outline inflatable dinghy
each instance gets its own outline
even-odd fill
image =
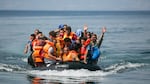
[[[101,70],[101,69],[98,65],[92,64],[86,64],[82,62],[74,61],[72,62],[59,62],[52,64],[47,64],[46,66],[38,67],[33,68],[33,69],[38,70],[56,70],[60,71],[65,70],[73,70],[86,69],[92,71]]]

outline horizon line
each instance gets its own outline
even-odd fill
[[[5,9],[0,9],[0,11],[103,11],[101,12],[107,11],[105,12],[110,11],[114,12],[112,11],[116,12],[119,11],[117,12],[121,11],[119,12],[123,11],[121,12],[126,11],[131,12],[129,11],[133,12],[131,11],[142,11],[140,12],[145,11],[150,11],[150,10],[15,10],[9,9],[11,10]]]

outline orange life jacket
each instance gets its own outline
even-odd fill
[[[35,47],[38,41],[38,39],[36,39],[33,41],[32,42],[33,51],[34,51],[34,47]]]
[[[74,59],[72,58],[74,58],[73,55],[73,54],[78,55],[78,53],[77,53],[73,50],[71,51],[69,51],[68,55],[64,54],[63,57],[63,61],[74,61]]]
[[[33,40],[31,45],[33,48],[34,43],[35,45],[36,40]]]
[[[33,51],[32,56],[34,60],[34,62],[43,62],[42,51],[43,47],[41,46],[35,46],[34,49],[34,53]]]
[[[59,56],[61,55],[61,48],[62,50],[60,43],[56,43],[56,48],[57,52],[56,50],[56,55]]]
[[[53,55],[56,55],[56,48],[54,47],[54,43],[52,42],[47,42],[43,48],[43,53],[44,51],[43,56],[43,57],[48,58],[50,58],[48,54],[48,49],[51,47],[53,47],[54,51]]]
[[[64,46],[64,39],[62,38],[57,37],[56,39],[58,44],[59,43],[61,48],[65,47]]]
[[[74,32],[70,32],[70,35],[67,35],[65,32],[64,36],[64,40],[66,38],[68,38],[76,40],[75,35],[75,33]]]
[[[68,56],[67,54],[63,54],[63,59],[64,63],[66,61],[72,61],[72,58],[71,53],[68,53]]]
[[[61,56],[62,50],[64,46],[64,42],[63,38],[61,38],[57,37],[56,40],[57,40],[56,47],[56,54],[57,56]]]

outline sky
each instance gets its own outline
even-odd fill
[[[126,10],[124,11],[139,10],[150,10],[150,0],[0,0],[0,10],[91,10],[108,11],[106,10],[116,11],[120,10],[122,11]]]

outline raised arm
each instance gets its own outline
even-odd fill
[[[104,34],[106,31],[106,27],[103,27],[102,30],[102,32],[97,42],[97,47],[100,48],[103,40]]]
[[[84,33],[84,37],[88,36],[87,35],[88,26],[87,25],[83,25],[85,26],[82,28],[84,28],[84,32],[82,33]]]
[[[28,53],[29,45],[30,44],[26,44],[24,50],[24,54],[27,54]]]

